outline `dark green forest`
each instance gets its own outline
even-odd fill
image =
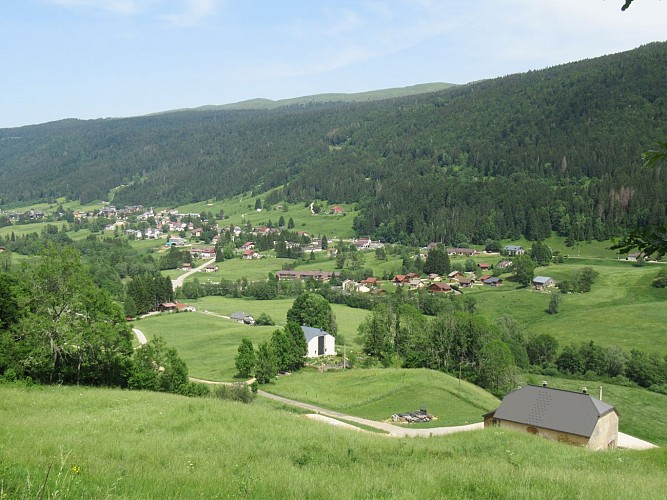
[[[624,235],[626,228],[661,224],[666,220],[667,178],[663,169],[644,170],[640,154],[667,137],[667,43],[653,43],[631,51],[407,97],[360,103],[318,103],[265,110],[236,110],[186,111],[136,118],[83,121],[69,120],[0,131],[0,206],[64,196],[84,202],[107,198],[110,189],[123,184],[114,197],[115,204],[173,205],[253,191],[258,194],[278,187],[271,199],[304,202],[320,199],[335,203],[357,203],[361,213],[354,222],[357,234],[410,244],[438,241],[456,245],[523,236],[538,241],[555,231],[572,242]]]

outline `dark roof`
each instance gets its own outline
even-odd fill
[[[307,342],[310,342],[313,338],[325,335],[330,335],[329,333],[321,329],[307,326],[301,326],[301,328],[304,333]]]
[[[494,418],[586,437],[591,436],[599,418],[612,411],[616,411],[614,407],[587,394],[539,386],[527,386],[508,393],[494,413]]]
[[[230,317],[231,319],[238,320],[240,321],[246,319],[244,318],[250,317],[250,315],[244,312],[235,312],[230,315]]]

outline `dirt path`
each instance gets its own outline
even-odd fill
[[[191,275],[195,273],[200,271],[206,267],[215,263],[215,257],[206,262],[196,268],[190,270],[177,278],[172,280],[172,286],[173,290],[182,287],[185,279]]]
[[[384,431],[390,436],[397,437],[415,437],[420,436],[425,437],[437,435],[444,435],[475,430],[483,428],[483,422],[460,426],[429,428],[416,429],[412,428],[401,427],[385,422],[380,422],[350,415],[327,409],[314,405],[286,398],[259,390],[258,394],[269,399],[308,410],[318,414],[330,417],[339,418],[349,422],[353,422]]]
[[[460,426],[425,428],[418,429],[401,427],[385,422],[380,422],[353,416],[269,393],[260,389],[257,394],[268,399],[308,410],[314,413],[306,417],[347,428],[353,427],[356,431],[361,429],[339,421],[337,418],[371,427],[386,432],[389,437],[425,437],[450,434],[483,429],[483,422]],[[620,432],[618,436],[618,447],[623,449],[644,450],[658,447],[654,444]],[[190,381],[212,385],[231,385],[231,382],[211,381],[193,377],[189,377]],[[147,344],[147,340],[143,332],[133,327],[132,331],[141,345]],[[249,385],[255,382],[254,378],[245,382]]]

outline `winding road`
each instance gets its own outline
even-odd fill
[[[479,430],[484,428],[483,422],[459,426],[428,428],[414,429],[416,428],[401,427],[385,422],[376,421],[350,415],[269,393],[265,391],[259,390],[258,395],[274,401],[304,409],[315,413],[306,416],[331,424],[360,431],[364,430],[336,419],[340,419],[380,430],[385,432],[384,436],[395,437],[425,437],[454,434],[455,433]],[[634,437],[619,431],[617,447],[625,449],[642,450],[657,448],[654,444]],[[212,381],[191,377],[190,381],[212,385],[222,385],[231,384],[228,382]],[[132,330],[141,346],[146,343],[147,339],[141,330],[134,328]],[[254,378],[246,382],[252,384]]]

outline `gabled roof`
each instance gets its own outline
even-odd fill
[[[321,329],[302,325],[301,328],[304,333],[307,342],[310,342],[314,338],[325,335],[330,335],[329,333]]]
[[[542,276],[535,276],[532,281],[533,283],[544,284],[551,280],[552,281],[554,280],[550,277]]]
[[[600,417],[612,411],[616,411],[614,407],[587,394],[545,387],[531,385],[516,390],[506,395],[494,413],[494,418],[586,437],[591,436]]]

